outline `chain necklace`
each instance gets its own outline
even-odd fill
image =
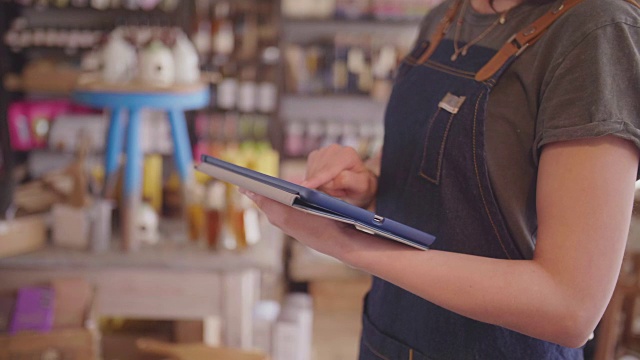
[[[466,11],[470,4],[470,0],[465,0],[457,20],[455,30],[453,43],[454,47],[454,52],[451,57],[451,61],[456,61],[460,55],[465,56],[467,55],[469,48],[481,41],[483,39],[493,30],[499,25],[504,24],[509,10],[504,11],[499,17],[480,34],[460,48],[459,45],[460,35]]]

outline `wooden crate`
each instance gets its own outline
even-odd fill
[[[0,257],[4,257],[13,256],[40,249],[44,247],[46,243],[46,237],[47,226],[42,216],[29,216],[28,217],[20,218],[8,221],[0,221]]]
[[[88,329],[70,329],[68,330],[57,330],[47,333],[22,333],[15,335],[0,335],[0,359],[55,359],[78,360],[98,360],[98,347],[97,343],[98,339],[97,333]]]

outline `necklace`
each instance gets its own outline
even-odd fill
[[[486,37],[489,33],[499,25],[504,24],[509,10],[504,11],[497,19],[475,38],[466,43],[463,47],[459,47],[460,36],[465,14],[471,0],[466,0],[464,2],[456,23],[453,43],[454,47],[454,52],[451,57],[451,61],[456,61],[459,56],[466,56],[470,47],[476,44]]]

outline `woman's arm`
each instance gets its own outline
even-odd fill
[[[502,326],[534,337],[571,347],[583,345],[601,317],[611,296],[619,271],[628,231],[639,158],[638,151],[630,142],[611,136],[594,139],[569,141],[545,146],[541,157],[538,178],[537,208],[539,225],[536,250],[533,261],[500,260],[432,250],[424,252],[366,235],[331,221],[302,213],[258,196],[251,195],[273,223],[301,242],[401,287],[447,309],[477,320]]]

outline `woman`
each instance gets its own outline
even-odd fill
[[[616,282],[628,232],[639,159],[640,135],[640,9],[622,0],[571,0],[550,2],[510,0],[449,0],[426,16],[416,48],[401,65],[385,119],[386,134],[379,175],[377,169],[362,162],[352,149],[334,146],[310,154],[305,184],[364,207],[375,203],[377,213],[436,235],[433,249],[424,252],[365,234],[335,222],[302,213],[248,193],[274,224],[307,245],[375,276],[365,303],[360,359],[581,359],[583,347],[604,312]]]

